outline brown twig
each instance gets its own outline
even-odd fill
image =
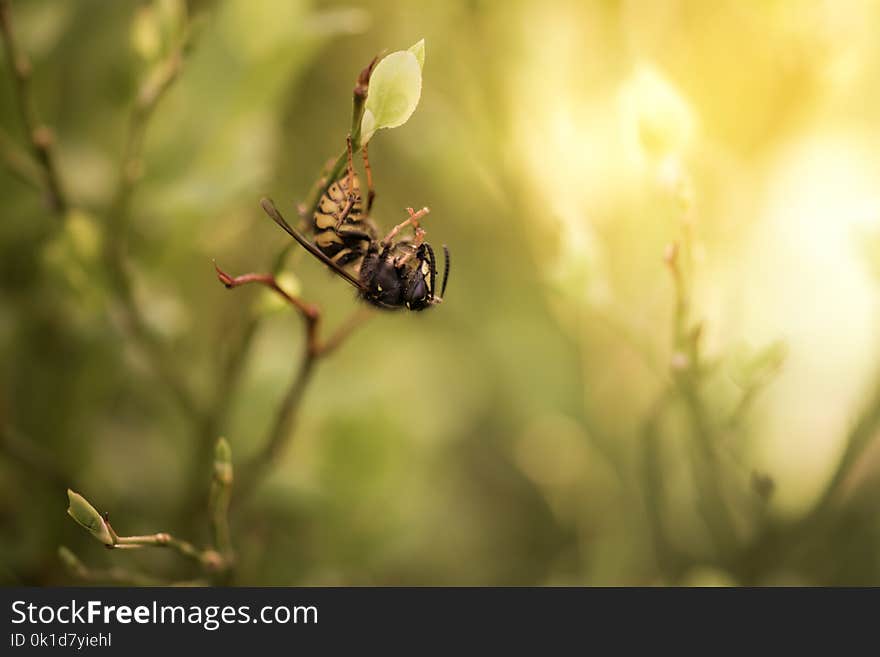
[[[222,270],[215,264],[218,278],[228,289],[254,283],[267,287],[277,293],[296,309],[305,322],[306,336],[303,354],[300,365],[278,408],[276,416],[261,450],[243,467],[237,490],[237,496],[239,500],[249,495],[270,466],[275,462],[289,442],[292,427],[303,396],[319,360],[338,348],[350,334],[370,316],[370,312],[361,307],[326,340],[321,340],[320,333],[321,312],[316,306],[288,293],[280,287],[272,274],[259,274],[251,273],[233,277]]]
[[[200,549],[187,541],[177,538],[165,531],[147,535],[119,536],[105,517],[105,522],[112,538],[112,544],[107,545],[108,549],[137,549],[147,547],[167,548],[176,552],[180,555],[195,562],[201,566],[213,571],[221,570],[225,565],[224,557],[212,548]]]
[[[42,176],[50,209],[62,219],[67,212],[68,203],[64,194],[53,148],[54,138],[52,130],[39,121],[31,93],[30,85],[32,72],[32,67],[28,58],[18,47],[13,28],[11,10],[8,0],[0,0],[0,30],[6,55],[14,80],[16,101],[21,120],[34,156],[42,170]]]
[[[28,186],[41,193],[45,190],[42,171],[29,154],[15,143],[5,131],[0,130],[0,150],[5,168],[15,177]]]
[[[347,164],[349,155],[349,146],[354,150],[362,149],[361,138],[361,127],[369,84],[373,69],[379,60],[378,55],[360,72],[353,90],[352,115],[351,127],[346,145],[330,167],[325,169],[325,173],[319,178],[318,183],[312,190],[308,201],[304,205],[299,214],[304,217],[311,217],[316,210],[321,198],[325,194],[332,183],[340,177]]]
[[[209,582],[201,579],[175,582],[171,582],[116,566],[105,569],[98,569],[87,566],[69,549],[63,546],[58,549],[59,557],[72,576],[79,579],[92,582],[110,582],[123,585],[148,587],[153,586],[206,586]]]
[[[216,391],[209,409],[203,416],[195,464],[196,469],[207,461],[207,456],[220,430],[255,335],[261,322],[260,317],[254,317],[249,320],[232,349],[218,379]],[[308,194],[308,201],[298,205],[298,213],[301,218],[309,217],[314,213],[321,198],[333,181],[339,177],[348,160],[348,143],[338,157],[326,165]],[[353,90],[351,129],[349,138],[352,148],[360,147],[360,128],[372,71],[380,58],[376,57],[360,72]],[[295,404],[299,386],[294,380],[283,403],[282,408]],[[345,337],[337,333],[326,342],[324,353],[334,350]],[[277,274],[287,252],[286,247],[276,260],[273,272]],[[307,379],[310,375],[310,366],[300,373]],[[196,497],[201,493],[195,491]]]
[[[673,279],[675,302],[673,321],[673,385],[685,405],[692,435],[697,451],[694,455],[692,466],[693,474],[699,490],[698,507],[720,553],[728,553],[736,540],[735,525],[725,497],[719,458],[714,440],[716,434],[704,403],[700,383],[704,372],[700,357],[701,324],[691,325],[689,292],[681,261],[681,250],[678,243],[674,243],[667,248],[664,259]],[[685,252],[689,250],[685,240]]]

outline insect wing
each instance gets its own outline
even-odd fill
[[[322,262],[335,273],[346,280],[360,291],[364,291],[364,288],[358,279],[340,267],[335,263],[306,238],[286,222],[271,200],[267,198],[261,199],[261,205],[265,212],[283,229],[292,237],[305,249],[312,255]]]

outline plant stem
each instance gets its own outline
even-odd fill
[[[209,502],[209,508],[213,538],[215,548],[227,563],[231,561],[233,553],[232,548],[228,514],[234,477],[230,449],[226,440],[222,438],[216,443],[213,473]]]
[[[142,152],[145,134],[151,117],[162,98],[180,74],[184,55],[190,46],[188,27],[177,46],[141,86],[132,110],[122,156],[117,184],[108,218],[104,257],[115,299],[121,312],[125,329],[146,355],[157,376],[172,395],[186,415],[200,419],[201,411],[173,357],[153,334],[136,299],[127,258],[127,240],[132,196],[142,168]]]
[[[20,148],[5,131],[0,130],[0,147],[5,168],[15,177],[38,192],[44,192],[45,188],[42,171],[30,155]]]
[[[68,203],[64,194],[53,148],[54,138],[51,130],[39,121],[31,93],[30,87],[32,67],[28,58],[18,47],[13,29],[11,10],[8,0],[0,0],[0,30],[6,55],[14,80],[16,101],[23,126],[26,132],[33,155],[42,169],[48,204],[51,210],[60,218],[64,217],[68,208]]]
[[[275,419],[259,452],[247,463],[243,466],[238,498],[240,502],[250,495],[268,471],[271,465],[278,459],[289,442],[292,432],[292,428],[305,391],[310,381],[315,368],[316,356],[306,348],[306,352],[294,377],[277,409]]]
[[[880,380],[876,387],[858,420],[848,436],[844,450],[830,481],[822,495],[807,518],[809,522],[815,521],[830,510],[837,498],[843,485],[852,469],[871,443],[880,428]]]
[[[110,582],[123,585],[148,587],[153,586],[204,586],[209,583],[205,580],[197,580],[174,582],[170,582],[134,571],[114,566],[107,569],[97,569],[86,566],[74,553],[65,547],[60,547],[59,556],[71,575],[79,579],[94,582]]]
[[[254,317],[248,322],[233,348],[219,378],[214,399],[208,412],[204,414],[195,464],[196,469],[205,461],[225,416],[255,335],[259,327],[260,318]],[[347,146],[341,152],[332,165],[322,173],[310,191],[307,203],[300,205],[299,214],[305,218],[313,215],[320,200],[334,180],[340,177],[347,163],[348,155]],[[360,148],[361,124],[371,73],[379,57],[375,57],[360,73],[353,90],[352,113],[350,134],[353,149]],[[279,432],[284,433],[284,426],[290,424],[292,411],[283,409],[294,409],[311,375],[311,363],[306,367],[306,357],[302,368],[292,382],[283,400],[275,426]],[[333,351],[344,339],[346,331],[339,330],[321,349],[326,353]],[[279,272],[289,248],[285,247],[277,257],[273,269],[273,275]],[[363,320],[355,316],[351,321],[356,324]],[[275,444],[277,440],[270,439],[270,444]],[[245,490],[250,490],[249,483]]]
[[[352,114],[351,125],[349,134],[352,145],[352,150],[357,151],[362,147],[361,140],[361,124],[363,117],[370,78],[373,69],[378,60],[377,56],[360,73],[353,91]],[[348,158],[348,149],[346,145],[342,150],[327,173],[319,181],[306,204],[303,216],[311,217],[316,210],[321,198],[327,191],[331,184],[340,177],[347,164]]]
[[[291,435],[291,430],[303,397],[319,360],[332,352],[342,344],[348,336],[372,314],[368,310],[360,308],[327,339],[322,341],[319,335],[321,315],[317,307],[289,294],[280,287],[272,274],[248,274],[232,277],[215,265],[219,279],[228,289],[253,283],[265,286],[277,293],[295,308],[305,322],[306,336],[300,364],[278,408],[275,419],[260,451],[243,468],[237,489],[239,500],[247,497],[287,446]]]
[[[652,406],[642,425],[642,437],[640,453],[643,488],[643,503],[658,569],[665,575],[674,577],[675,565],[678,560],[664,528],[662,517],[665,496],[660,458],[660,444],[659,426],[662,415],[671,396],[671,388],[664,389]]]
[[[283,397],[263,447],[242,470],[237,490],[239,499],[246,498],[289,442],[292,427],[304,393],[311,379],[317,360],[335,350],[369,315],[362,310],[358,311],[322,344],[319,337],[320,312],[318,308],[286,293],[277,283],[273,274],[248,274],[234,278],[224,273],[217,267],[218,278],[229,288],[253,282],[265,285],[280,295],[294,307],[303,318],[306,329],[306,339],[301,363]],[[353,90],[352,112],[350,136],[353,149],[360,149],[361,125],[371,75],[378,58],[374,58],[360,73]],[[321,198],[333,182],[340,177],[347,163],[349,150],[345,147],[340,153],[327,173],[318,180],[300,214],[306,217],[313,215]],[[257,326],[255,319],[246,328],[238,348],[234,350],[229,366],[237,376]],[[218,399],[228,399],[234,380],[219,387]],[[277,273],[284,254],[278,257],[274,271]],[[222,411],[215,405],[214,414],[218,416]],[[205,439],[214,439],[206,432]]]
[[[680,245],[675,243],[668,248],[664,258],[673,280],[675,296],[675,306],[673,320],[673,364],[674,384],[686,408],[693,440],[697,449],[692,460],[693,475],[698,489],[698,507],[721,555],[731,551],[736,538],[734,521],[724,496],[722,474],[714,441],[715,433],[703,401],[700,386],[702,369],[699,346],[701,325],[691,326],[688,286],[682,269]],[[685,257],[689,255],[689,235],[685,233]]]
[[[188,542],[177,538],[168,533],[162,532],[147,535],[125,536],[118,536],[107,521],[114,543],[107,548],[114,549],[135,549],[145,547],[169,548],[182,556],[192,560],[202,566],[216,568],[219,564],[218,554],[212,550],[201,550]]]

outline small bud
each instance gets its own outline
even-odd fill
[[[141,5],[135,13],[131,24],[130,39],[132,48],[136,54],[146,61],[152,61],[160,54],[162,43],[162,36],[154,5]]]
[[[421,40],[409,48],[408,51],[414,54],[421,68],[425,67],[424,66],[425,56],[425,40],[421,38]]]
[[[677,351],[671,355],[670,366],[674,371],[681,372],[686,371],[690,365],[690,360],[688,356],[680,351]]]
[[[91,262],[96,260],[101,253],[103,236],[98,222],[94,217],[79,209],[71,209],[67,214],[65,224],[65,237],[70,245],[73,253],[78,259],[84,262]]]
[[[15,65],[16,71],[19,77],[24,79],[29,78],[32,72],[32,66],[29,59],[24,55],[20,55],[16,60]]]
[[[32,135],[32,139],[34,143],[41,148],[50,148],[54,142],[54,135],[51,129],[43,124],[35,128]]]
[[[371,61],[359,74],[355,88],[355,93],[362,97],[366,97],[369,86],[369,83],[373,70],[379,60],[378,56],[372,59]]]
[[[673,242],[668,244],[664,252],[664,261],[668,267],[673,267],[676,265],[678,256],[679,248],[678,242]]]
[[[620,90],[621,114],[627,133],[640,154],[655,162],[662,162],[666,157],[680,155],[687,147],[696,131],[696,118],[690,105],[671,82],[650,66],[640,66]]]
[[[201,560],[203,565],[210,570],[217,571],[222,570],[226,563],[221,554],[215,550],[207,549],[201,554]]]
[[[91,533],[94,537],[105,545],[110,546],[115,543],[106,522],[98,512],[85,498],[69,489],[68,490],[69,505],[67,512],[78,524]]]
[[[218,441],[215,448],[214,465],[214,476],[217,481],[225,485],[231,484],[233,479],[233,471],[231,449],[227,440],[221,437]]]

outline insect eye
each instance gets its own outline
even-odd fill
[[[418,278],[406,292],[406,299],[412,306],[420,306],[426,301],[428,294],[427,284],[423,278]]]

